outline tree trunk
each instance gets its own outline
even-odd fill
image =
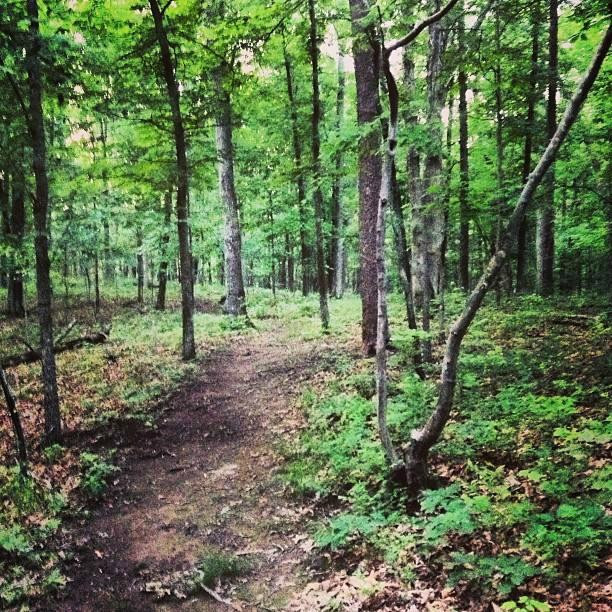
[[[284,39],[283,41],[283,52],[291,123],[297,191],[298,202],[300,249],[300,257],[302,281],[302,295],[307,295],[310,290],[310,266],[311,254],[307,238],[307,221],[305,204],[306,190],[302,164],[302,152],[296,100],[290,59]]]
[[[269,235],[268,239],[270,248],[270,253],[271,268],[270,272],[271,286],[273,297],[276,298],[276,258],[274,234],[274,217],[272,209],[273,204],[272,197],[272,193],[268,191],[269,199],[269,207],[267,214],[269,225]]]
[[[549,295],[553,293],[554,287],[553,271],[554,267],[554,222],[555,212],[554,208],[555,184],[554,165],[552,165],[548,172],[546,183],[546,190],[538,211],[536,247],[537,263],[536,289],[539,295]],[[556,129],[556,102],[558,74],[558,5],[557,0],[549,0],[548,83],[547,116],[547,135],[550,140]]]
[[[323,329],[327,330],[329,326],[329,316],[327,296],[327,276],[325,268],[324,242],[322,225],[323,221],[323,199],[321,187],[322,173],[320,154],[320,132],[321,110],[319,86],[319,54],[315,8],[315,0],[308,0],[310,31],[309,49],[312,71],[312,116],[311,120],[312,134],[312,146],[313,194],[315,225],[315,241],[317,276],[321,324]]]
[[[246,306],[241,257],[241,236],[239,204],[235,189],[232,132],[231,103],[229,94],[226,90],[224,80],[226,74],[221,66],[214,74],[217,103],[217,115],[216,138],[218,174],[220,196],[223,202],[225,210],[225,229],[224,242],[226,297],[223,308],[226,313],[234,316],[246,315]]]
[[[172,194],[173,188],[172,186],[164,193],[164,228],[161,240],[161,260],[159,265],[158,280],[159,285],[156,303],[156,309],[164,312],[166,303],[168,261],[167,257],[168,245],[170,239],[169,230],[171,222],[172,208]],[[209,275],[210,273],[210,261],[209,263]]]
[[[50,273],[48,214],[49,198],[44,120],[42,103],[43,87],[40,60],[41,45],[39,23],[39,16],[37,0],[27,0],[27,11],[29,22],[29,42],[26,52],[30,98],[30,128],[32,144],[33,164],[36,185],[33,209],[35,232],[35,250],[38,312],[40,335],[44,412],[45,420],[45,441],[49,444],[61,442],[62,434],[59,397],[57,386],[56,365],[53,347],[52,292]]]
[[[156,34],[159,45],[163,69],[172,116],[177,165],[177,197],[176,201],[178,232],[181,287],[183,336],[182,341],[182,356],[184,360],[194,359],[196,353],[193,320],[194,300],[192,276],[192,260],[190,240],[188,201],[188,170],[184,130],[180,107],[180,101],[178,84],[176,80],[168,41],[163,22],[163,16],[160,10],[157,0],[149,0],[154,21]]]
[[[443,258],[443,248],[446,231],[446,217],[441,188],[442,178],[442,146],[441,117],[446,95],[442,79],[442,57],[447,38],[440,22],[436,22],[429,26],[429,53],[427,71],[427,94],[428,100],[427,123],[430,127],[430,141],[428,145],[428,152],[425,158],[420,202],[413,210],[413,260],[416,264],[416,281],[413,285],[415,294],[421,298],[422,310],[422,329],[428,334],[431,328],[431,301],[441,289]],[[427,337],[423,341],[423,361],[430,362],[432,358],[431,338]]]
[[[500,40],[501,36],[500,21],[498,13],[495,13],[495,20],[496,54],[496,63],[494,69],[495,118],[496,160],[496,188],[497,194],[495,199],[496,211],[495,250],[499,250],[503,226],[505,196],[504,191],[504,157],[503,126],[503,103],[502,90],[501,55]],[[499,307],[501,300],[502,285],[509,283],[507,277],[502,271],[498,278],[496,286],[496,302]]]
[[[28,473],[28,458],[26,441],[21,422],[20,416],[17,407],[15,397],[6,377],[4,369],[0,365],[0,386],[3,392],[7,408],[15,437],[17,449],[17,453],[20,470],[21,475],[25,477]]]
[[[412,290],[411,253],[407,238],[400,190],[397,180],[395,162],[392,169],[392,187],[391,200],[393,211],[393,224],[395,246],[398,263],[398,271],[403,293],[409,330],[418,330]],[[415,340],[415,352],[414,356],[415,370],[421,379],[425,377],[423,370],[418,338]]]
[[[23,245],[23,238],[25,230],[25,178],[23,173],[22,156],[18,160],[18,171],[13,174],[12,187],[12,208],[10,222],[10,232],[13,250],[13,254],[9,272],[8,285],[8,315],[22,319],[25,315],[23,275],[19,258]]]
[[[341,186],[343,156],[340,146],[334,156],[335,169],[332,187],[332,273],[332,293],[335,298],[342,298],[344,291],[344,242],[345,216],[343,208]],[[344,57],[340,49],[337,62],[338,82],[336,102],[336,132],[340,134],[344,113],[345,79]]]
[[[108,213],[107,207],[109,204],[110,186],[108,180],[108,171],[106,165],[108,156],[107,147],[107,142],[108,126],[105,118],[100,118],[100,138],[102,146],[102,156],[105,164],[102,172],[102,176],[104,187],[103,195],[105,196],[104,200],[103,221],[102,219],[103,231],[103,251],[104,267],[103,276],[106,281],[112,280],[114,273],[114,267],[112,263],[112,255],[110,241],[110,225],[107,217]]]
[[[369,13],[370,5],[368,0],[349,0],[353,39],[353,52],[357,93],[357,118],[360,129],[367,132],[360,137],[358,154],[359,192],[359,288],[362,304],[362,351],[365,356],[373,356],[376,351],[377,309],[376,230],[378,204],[380,192],[382,165],[380,154],[381,136],[377,120],[379,116],[379,58],[367,38],[375,39],[376,35],[372,27],[363,22]]]
[[[467,87],[467,75],[463,61],[461,59],[458,73],[459,95],[459,164],[460,168],[459,189],[459,219],[460,223],[459,232],[459,263],[458,267],[460,288],[467,292],[470,288],[469,277],[469,223],[470,219],[469,202],[469,167],[468,134]],[[465,14],[459,18],[458,33],[459,58],[463,58],[466,52],[465,39]]]
[[[529,78],[529,85],[527,97],[527,106],[525,136],[523,155],[522,178],[523,185],[527,182],[531,169],[531,161],[535,128],[535,111],[538,76],[540,15],[539,10],[539,3],[536,3],[533,16],[532,35],[531,68]],[[517,293],[525,292],[526,286],[528,217],[524,217],[521,221],[518,234],[517,247],[516,281],[515,288]]]
[[[487,292],[494,283],[505,262],[511,247],[516,239],[520,222],[523,217],[536,189],[553,162],[563,142],[575,120],[597,76],[612,42],[612,27],[609,27],[602,42],[598,48],[586,75],[577,88],[556,131],[526,184],[524,186],[500,241],[500,247],[491,258],[486,269],[468,298],[462,313],[451,327],[447,339],[440,377],[437,402],[433,412],[422,428],[412,432],[409,444],[405,447],[404,458],[407,482],[410,492],[415,496],[427,483],[427,463],[429,451],[439,438],[450,416],[457,376],[457,366],[462,342]]]
[[[285,231],[285,249],[287,265],[287,289],[292,293],[295,289],[295,265],[293,253],[293,248],[290,237],[289,233]]]
[[[144,268],[143,245],[143,239],[141,230],[137,229],[136,235],[137,245],[137,263],[136,267],[137,285],[137,297],[138,305],[142,308],[144,304]]]

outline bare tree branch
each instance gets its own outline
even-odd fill
[[[458,0],[450,0],[443,8],[423,20],[413,27],[411,31],[402,38],[395,42],[385,49],[385,54],[389,55],[394,51],[410,43],[426,28],[442,18],[457,4]]]

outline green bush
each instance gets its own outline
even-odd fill
[[[82,474],[80,486],[87,496],[93,499],[98,499],[103,495],[107,487],[107,481],[109,477],[119,469],[113,465],[99,455],[94,453],[84,452],[80,456]]]
[[[468,553],[454,552],[448,565],[449,569],[449,584],[454,586],[463,580],[471,584],[473,588],[480,591],[495,590],[501,595],[507,596],[517,587],[539,573],[537,568],[516,556],[501,555],[492,557],[479,556],[472,552]]]

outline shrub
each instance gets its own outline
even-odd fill
[[[107,479],[119,469],[113,465],[99,455],[94,453],[84,452],[80,455],[82,474],[80,486],[87,496],[93,499],[97,499],[101,497],[107,488]]]

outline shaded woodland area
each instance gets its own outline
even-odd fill
[[[0,609],[147,609],[189,601],[240,609],[333,610],[605,610],[609,604],[611,385],[612,212],[610,148],[610,6],[602,0],[459,0],[424,2],[408,0],[2,0],[0,4],[0,404]],[[182,517],[188,538],[172,540],[172,558],[152,534],[158,529],[174,533],[166,505],[211,485],[215,498]],[[138,504],[131,533],[114,508]],[[111,541],[130,537],[137,560]],[[265,518],[286,526],[266,535]],[[141,466],[145,447],[159,465]],[[254,458],[252,486],[246,482],[248,457]],[[244,536],[252,511],[257,533]],[[156,483],[157,469],[173,475]]]

